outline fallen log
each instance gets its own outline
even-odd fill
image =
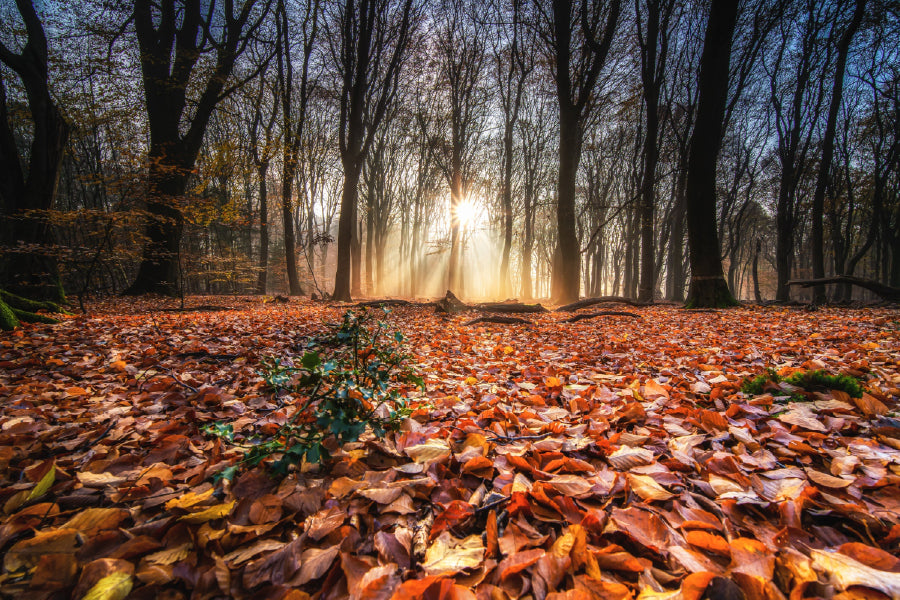
[[[559,307],[554,310],[557,312],[574,312],[580,309],[603,303],[620,303],[637,307],[649,306],[649,304],[641,302],[628,298],[617,296],[603,296],[599,297],[585,298]]]
[[[596,311],[598,312],[584,313],[577,314],[563,321],[563,322],[572,323],[587,319],[590,319],[603,316],[618,316],[642,319],[641,315],[635,313],[624,311]]]
[[[358,302],[352,306],[359,308],[365,307],[392,306],[407,306],[415,304],[415,303],[402,299],[377,299],[375,300],[370,300]]]
[[[788,286],[796,286],[807,288],[820,285],[835,284],[848,284],[863,288],[871,291],[884,300],[893,301],[900,301],[900,288],[898,288],[883,284],[877,281],[853,276],[841,275],[830,277],[813,279],[793,280],[787,282]]]
[[[525,304],[518,302],[489,302],[476,304],[473,308],[486,312],[497,313],[511,313],[515,314],[538,313],[550,312],[540,304]]]
[[[483,323],[514,324],[531,324],[531,321],[517,317],[495,316],[485,316],[476,318],[465,323],[463,325],[468,326]]]

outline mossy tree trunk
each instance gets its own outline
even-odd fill
[[[0,290],[0,330],[12,330],[23,322],[30,323],[36,322],[54,324],[58,320],[37,311],[44,311],[54,313],[63,313],[62,308],[54,302],[46,301],[36,301],[21,297],[4,290]]]

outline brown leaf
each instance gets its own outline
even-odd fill
[[[301,536],[286,544],[280,549],[264,557],[251,562],[244,568],[243,577],[243,583],[246,588],[253,588],[260,584],[269,582],[273,584],[280,585],[288,582],[301,567],[301,555],[305,537]]]
[[[394,563],[389,563],[371,569],[365,574],[355,589],[351,591],[351,600],[389,600],[395,590],[400,584],[400,577],[398,573],[398,565]]]
[[[52,554],[74,554],[80,544],[80,533],[74,529],[56,529],[38,532],[33,538],[22,540],[13,545],[6,553],[4,560],[4,569],[8,572],[36,566],[42,556]]]
[[[332,565],[340,550],[340,543],[325,549],[311,548],[304,551],[301,556],[301,565],[299,571],[295,577],[290,580],[290,585],[295,586],[299,586],[323,576]]]
[[[271,494],[266,494],[253,501],[250,508],[249,515],[250,521],[255,524],[261,524],[280,520],[282,515],[282,499],[278,496]]]
[[[332,507],[318,512],[306,519],[306,531],[311,540],[318,541],[342,525],[347,517],[346,513],[336,507]]]
[[[550,479],[547,483],[559,492],[567,496],[575,498],[580,498],[590,496],[593,485],[584,478],[576,475],[558,475]]]
[[[620,531],[641,545],[655,552],[660,553],[664,552],[668,544],[669,536],[665,526],[659,517],[652,513],[633,507],[625,509],[614,508],[610,515],[610,523],[614,530]]]

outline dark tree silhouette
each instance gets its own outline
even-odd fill
[[[349,301],[351,297],[351,244],[357,221],[357,209],[361,172],[369,149],[389,105],[395,97],[402,65],[406,55],[410,37],[416,24],[417,11],[412,0],[405,0],[399,6],[389,0],[346,0],[337,13],[334,24],[340,31],[331,31],[332,53],[336,59],[341,81],[339,143],[344,178],[339,217],[337,247],[338,254],[333,295],[334,299]]]
[[[197,159],[210,118],[219,102],[236,90],[239,84],[227,85],[236,61],[246,48],[254,32],[258,30],[268,12],[270,1],[245,0],[236,13],[234,0],[224,0],[220,14],[216,14],[216,3],[205,3],[200,0],[134,0],[134,25],[140,52],[141,71],[150,133],[148,196],[146,207],[149,214],[145,229],[146,244],[137,277],[124,294],[135,295],[147,293],[176,294],[179,267],[178,258],[184,223],[181,207],[191,172]],[[211,52],[215,54],[214,66],[208,72],[198,67],[201,57]],[[189,110],[192,89],[200,89],[192,115]]]
[[[0,262],[0,286],[27,296],[61,302],[65,299],[55,258],[48,253],[47,245],[52,243],[52,233],[45,217],[38,213],[52,209],[62,159],[65,151],[69,128],[49,89],[48,80],[48,45],[43,26],[31,0],[16,0],[16,5],[25,25],[27,38],[21,53],[15,53],[0,41],[0,62],[18,76],[24,88],[33,125],[33,133],[27,156],[20,151],[11,123],[3,74],[0,69],[0,213],[3,217],[0,241],[3,247]]]
[[[717,307],[737,304],[725,281],[720,254],[716,217],[716,167],[723,136],[723,124],[728,97],[730,60],[739,0],[720,0],[712,3],[700,62],[698,107],[696,120],[691,140],[687,180],[687,217],[691,273],[690,286],[686,304],[690,307]]]
[[[552,292],[555,300],[564,303],[576,300],[580,294],[580,279],[581,263],[579,242],[576,229],[575,196],[576,177],[582,152],[585,122],[594,104],[596,83],[607,58],[618,22],[621,5],[619,0],[612,0],[606,3],[583,0],[553,0],[551,14],[544,17],[549,26],[543,36],[550,53],[559,111],[559,164],[557,188],[557,243],[552,274]]]

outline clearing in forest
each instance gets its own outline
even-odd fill
[[[467,323],[477,314],[441,315],[426,307],[371,308],[389,334],[402,333],[410,367],[426,384],[398,386],[410,416],[379,439],[369,431],[341,448],[326,440],[320,464],[297,459],[284,476],[273,473],[274,454],[255,467],[239,463],[260,439],[272,440],[303,404],[302,394],[271,389],[279,370],[302,365],[310,340],[331,332],[349,307],[305,302],[265,303],[253,298],[188,298],[188,305],[228,303],[224,310],[170,312],[151,301],[114,301],[57,325],[31,325],[0,335],[0,551],[3,555],[0,594],[11,597],[172,598],[604,598],[702,598],[900,597],[900,418],[900,313],[895,309],[821,309],[747,308],[700,312],[658,306],[568,323],[560,312],[528,315],[529,324]],[[326,366],[332,349],[322,346],[319,356]]]

